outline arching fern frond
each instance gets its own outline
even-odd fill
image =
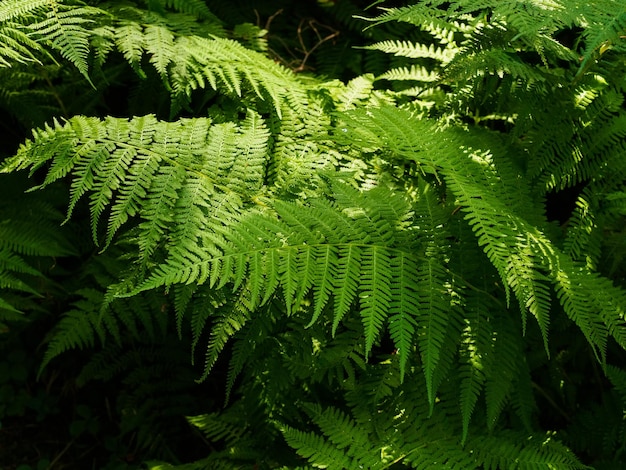
[[[26,1],[6,0],[0,8],[0,43],[2,47],[0,51],[0,67],[5,67],[17,63],[39,62],[44,57],[53,57],[52,51],[58,52],[62,58],[73,64],[89,82],[88,67],[88,57],[91,51],[90,42],[93,26],[107,14],[103,11],[97,8],[60,0],[32,0]]]
[[[331,408],[323,409],[319,406],[311,405],[306,407],[306,410],[313,420],[320,428],[322,435],[312,432],[304,432],[285,425],[281,430],[289,445],[296,449],[301,456],[308,459],[315,467],[335,469],[352,469],[369,468],[373,469],[384,468],[393,460],[391,455],[381,455],[381,450],[371,446],[367,431],[361,427],[348,416],[339,410]]]
[[[57,124],[35,133],[35,140],[23,146],[14,159],[4,161],[4,171],[33,165],[37,169],[51,159],[52,164],[42,186],[46,186],[69,173],[74,177],[70,192],[69,217],[80,199],[89,193],[94,241],[99,242],[98,224],[103,217],[107,217],[106,245],[110,244],[119,228],[138,213],[147,216],[138,228],[138,241],[144,262],[150,257],[166,231],[173,233],[173,246],[179,246],[184,241],[190,245],[206,229],[212,214],[217,218],[211,223],[220,224],[226,222],[218,217],[235,216],[243,197],[251,197],[255,191],[260,191],[265,174],[268,134],[261,119],[251,113],[240,129],[232,123],[214,124],[208,119],[182,120],[174,123],[160,122],[152,116],[137,117],[132,120],[109,118],[104,121],[94,118],[76,117],[63,124]],[[208,206],[207,196],[222,200],[222,204]],[[174,205],[180,209],[174,217]]]
[[[402,464],[408,467],[425,470],[434,466],[456,469],[475,468],[551,468],[586,469],[573,454],[551,435],[531,435],[513,432],[499,432],[493,435],[483,435],[470,438],[464,446],[457,440],[451,439],[444,433],[448,426],[454,426],[454,419],[442,406],[437,406],[435,415],[428,417],[428,407],[421,406],[419,392],[403,385],[396,388],[394,398],[364,405],[365,399],[361,398],[349,413],[333,407],[305,404],[302,407],[317,429],[301,430],[288,425],[282,425],[281,430],[289,444],[315,467],[333,468],[386,468],[394,464]],[[487,449],[494,449],[491,454]],[[366,392],[359,389],[358,393]]]
[[[185,61],[179,61],[172,71],[171,84],[175,99],[182,101],[188,99],[192,91],[209,86],[214,89],[220,89],[236,96],[245,97],[244,89],[251,91],[256,100],[269,101],[280,117],[284,108],[289,107],[303,113],[303,106],[307,101],[304,87],[297,81],[289,71],[257,52],[249,50],[232,40],[218,38],[208,39],[197,37],[180,38],[178,50],[186,51]]]
[[[10,67],[16,63],[20,63],[39,62],[35,53],[41,49],[38,43],[31,38],[27,33],[21,30],[20,26],[14,26],[3,22],[0,26],[0,43],[2,47],[0,50],[0,67]]]
[[[67,232],[58,226],[62,218],[53,202],[52,192],[46,199],[42,194],[22,194],[26,188],[21,178],[8,178],[4,177],[2,183],[6,192],[0,203],[0,297],[0,323],[3,327],[5,322],[29,319],[24,313],[40,309],[35,302],[54,291],[54,287],[48,283],[47,277],[60,258],[76,254],[76,250],[67,237]]]
[[[467,211],[466,219],[476,235],[477,241],[498,271],[505,286],[513,290],[522,310],[522,319],[526,309],[538,320],[547,348],[550,305],[549,281],[555,286],[560,301],[567,314],[574,320],[594,347],[599,358],[604,358],[607,334],[611,334],[619,343],[623,345],[624,327],[624,293],[611,285],[609,281],[596,276],[567,258],[538,227],[529,223],[516,209],[523,200],[529,205],[533,204],[524,193],[505,191],[490,192],[492,188],[506,183],[505,173],[499,171],[489,162],[490,158],[465,148],[468,142],[457,132],[440,131],[438,138],[432,140],[421,137],[427,135],[436,135],[437,131],[427,121],[412,119],[410,113],[396,108],[387,107],[360,112],[349,112],[342,115],[344,123],[357,141],[362,139],[362,145],[386,147],[399,155],[439,170],[462,209]],[[586,277],[586,286],[595,285],[594,292],[587,292],[584,300],[580,292],[574,292],[573,285],[580,285],[579,276]],[[600,298],[615,298],[611,307]],[[591,307],[601,314],[592,313]]]
[[[382,13],[376,17],[370,18],[363,18],[373,23],[374,26],[391,22],[405,22],[421,28],[427,31],[439,40],[446,43],[454,43],[454,34],[468,28],[459,21],[451,21],[447,18],[445,10],[434,8],[429,5],[419,4],[396,8],[389,8],[381,7]]]
[[[626,10],[622,4],[613,0],[605,0],[598,4],[590,5],[590,9],[585,9],[583,18],[587,23],[588,28],[584,31],[585,43],[585,48],[584,55],[579,68],[579,75],[587,71],[593,62],[612,49],[622,52],[626,50],[626,42],[624,39],[624,33],[626,30]]]
[[[101,10],[91,7],[66,6],[61,3],[50,2],[50,8],[46,13],[46,17],[29,26],[34,33],[35,37],[40,39],[60,53],[62,57],[72,63],[87,80],[89,80],[87,59],[90,51],[89,43],[90,33],[89,28],[94,22],[93,17],[104,15]]]
[[[224,38],[225,33],[220,22],[206,12],[197,17],[169,13],[162,16],[148,15],[145,11],[134,9],[135,18],[128,14],[114,22],[108,33],[100,37],[103,42],[99,47],[109,50],[112,42],[141,77],[146,76],[141,67],[142,59],[145,55],[166,84],[172,95],[172,114],[176,114],[189,104],[193,90],[209,88],[243,101],[250,107],[275,109],[279,116],[289,107],[300,110],[307,101],[305,90],[292,73],[260,53],[246,48],[234,40]]]
[[[11,20],[20,20],[26,18],[31,18],[47,8],[51,4],[50,0],[5,0],[0,7],[0,22],[3,22]]]
[[[407,81],[430,82],[436,82],[439,78],[438,74],[422,66],[414,65],[410,67],[403,67],[391,69],[377,77],[378,80],[383,79],[394,81],[398,81],[400,80]]]
[[[110,337],[119,346],[122,342],[122,337],[130,336],[136,340],[143,338],[149,338],[154,341],[165,336],[169,321],[167,314],[163,311],[166,305],[162,296],[137,297],[111,302],[106,301],[105,293],[100,289],[90,287],[79,290],[74,294],[80,298],[73,303],[71,310],[65,312],[55,328],[55,333],[48,345],[40,366],[39,373],[56,357],[68,350],[94,348],[98,342],[103,346]]]
[[[313,200],[305,206],[277,201],[273,204],[276,214],[252,211],[222,230],[220,237],[212,239],[221,253],[201,258],[194,255],[175,259],[157,268],[147,281],[139,286],[139,290],[182,283],[208,283],[212,286],[223,286],[230,282],[236,288],[243,288],[245,297],[252,308],[265,302],[280,286],[289,313],[298,308],[306,295],[311,292],[314,308],[311,323],[317,320],[330,299],[334,299],[334,328],[359,296],[360,313],[365,331],[365,351],[369,352],[382,330],[387,318],[391,316],[394,339],[400,342],[403,369],[410,352],[408,338],[402,339],[406,332],[413,328],[415,309],[429,302],[418,299],[420,286],[411,280],[416,275],[422,254],[410,250],[412,243],[407,240],[403,242],[403,232],[399,229],[410,223],[407,201],[380,188],[361,193],[341,183],[332,181],[328,192],[335,201]],[[392,270],[401,268],[406,275],[399,278],[391,277]],[[438,330],[426,332],[428,337],[443,334]],[[429,280],[424,289],[434,287]],[[435,354],[429,349],[426,354]]]
[[[513,432],[498,432],[498,435],[484,436],[479,439],[472,439],[468,444],[475,452],[477,460],[481,461],[485,469],[509,468],[513,466],[522,469],[545,468],[555,468],[573,470],[578,469],[582,470],[591,468],[580,463],[574,454],[561,443],[550,433],[543,435],[522,436],[522,434],[517,435]]]

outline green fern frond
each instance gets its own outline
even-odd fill
[[[11,289],[36,294],[36,290],[14,274],[27,274],[33,276],[42,276],[37,270],[27,264],[25,260],[7,248],[0,249],[0,287],[3,289]]]
[[[529,166],[529,177],[535,179],[538,189],[543,191],[560,190],[586,182],[592,178],[615,179],[615,172],[606,173],[602,170],[608,163],[615,164],[620,161],[617,155],[623,153],[624,121],[625,117],[620,112],[623,95],[615,89],[606,86],[604,78],[597,76],[580,86],[577,90],[580,100],[563,102],[563,115],[551,117],[552,123],[542,120],[536,124],[552,129],[542,139],[538,136],[543,132],[534,126],[529,133],[529,149],[532,153],[532,159]],[[595,121],[593,125],[587,125],[591,120]]]
[[[420,229],[420,237],[425,245],[425,261],[419,265],[414,277],[417,296],[417,304],[416,315],[418,344],[422,362],[422,366],[426,381],[427,396],[431,407],[434,406],[436,393],[435,374],[440,365],[441,351],[450,332],[454,330],[455,325],[453,303],[454,289],[445,265],[450,255],[447,238],[449,235],[444,228],[448,214],[436,196],[432,187],[423,185],[419,190],[415,211],[416,223]]]
[[[407,363],[410,356],[414,354],[414,339],[417,330],[426,330],[426,337],[431,336],[431,331],[424,327],[424,314],[420,311],[425,305],[423,298],[419,293],[424,287],[416,278],[416,273],[419,273],[419,269],[414,260],[407,258],[396,259],[392,269],[396,275],[390,284],[389,307],[393,312],[399,312],[389,317],[389,333],[398,351],[400,359],[400,378],[403,380]],[[425,363],[436,362],[429,360],[432,355],[437,356],[437,348],[429,349],[428,345],[424,346],[421,342],[422,355],[426,358]],[[435,343],[440,332],[434,331],[432,335]]]
[[[6,249],[14,253],[27,256],[56,257],[67,256],[75,253],[75,249],[62,238],[57,226],[60,220],[58,212],[48,203],[37,198],[31,198],[25,197],[26,206],[14,205],[15,201],[10,199],[0,203],[0,207],[2,211],[2,218],[0,222],[0,249]],[[25,207],[33,217],[27,219],[22,218]],[[33,216],[37,214],[37,218]]]
[[[608,0],[602,5],[598,5],[585,11],[585,16],[584,20],[588,26],[584,33],[585,41],[585,49],[578,73],[579,75],[587,71],[592,62],[614,48],[621,51],[625,50],[626,45],[623,37],[626,30],[626,11],[623,5],[618,2]]]
[[[139,70],[139,67],[144,49],[144,38],[143,29],[141,25],[135,22],[127,21],[122,21],[120,25],[116,27],[114,31],[115,37],[115,43],[118,49],[123,55],[126,60],[135,70]]]
[[[35,17],[50,6],[50,0],[5,0],[0,7],[0,22],[4,22],[12,20],[20,20]]]
[[[444,10],[438,9],[428,5],[418,4],[397,8],[380,8],[383,12],[378,16],[366,19],[376,25],[392,22],[405,22],[421,28],[429,32],[436,38],[443,43],[454,43],[454,34],[468,28],[459,22],[451,22],[447,19],[444,19],[446,15]]]
[[[62,217],[54,205],[56,194],[52,191],[47,198],[40,194],[30,194],[24,195],[25,183],[21,178],[4,178],[2,183],[6,192],[0,203],[0,288],[2,288],[0,321],[24,320],[28,318],[21,315],[22,311],[38,309],[35,305],[29,305],[30,300],[47,295],[51,287],[48,283],[47,276],[57,263],[59,258],[77,254],[76,250],[66,236],[67,232],[58,227]]]
[[[437,73],[430,70],[425,67],[416,65],[413,65],[409,68],[405,67],[395,68],[388,71],[375,78],[380,81],[381,79],[393,81],[401,81],[435,82],[440,79]]]
[[[297,450],[300,455],[308,460],[316,467],[335,469],[383,468],[388,463],[382,458],[378,449],[372,449],[366,432],[361,429],[346,415],[338,410],[330,408],[323,410],[314,405],[310,411],[312,419],[322,430],[323,436],[313,432],[306,432],[284,425],[281,430],[288,444]]]
[[[235,385],[235,381],[239,377],[243,370],[257,354],[262,342],[269,337],[270,325],[273,320],[271,315],[267,315],[263,312],[242,324],[241,329],[236,332],[234,336],[233,352],[230,361],[226,383],[226,394],[225,402],[228,403]]]
[[[492,331],[486,315],[480,315],[480,312],[471,312],[478,315],[466,319],[466,327],[463,332],[460,350],[460,364],[459,377],[461,381],[460,388],[460,403],[463,429],[462,442],[465,443],[468,435],[470,420],[480,393],[483,388],[486,379],[485,370],[489,368],[488,361],[493,360],[489,352],[492,341]]]
[[[213,14],[204,1],[200,0],[157,0],[168,8],[172,8],[183,13],[186,13],[203,20],[209,20],[213,22],[220,22],[220,20]]]
[[[37,168],[49,160],[53,161],[42,186],[47,185],[69,173],[74,176],[70,193],[69,218],[79,200],[89,192],[94,240],[98,242],[98,223],[109,208],[105,246],[110,244],[119,228],[140,212],[146,216],[137,229],[142,262],[147,262],[160,242],[164,239],[164,231],[173,232],[173,246],[185,241],[190,247],[207,227],[209,215],[222,216],[241,205],[242,190],[249,198],[251,191],[260,190],[265,173],[268,134],[261,119],[250,114],[239,129],[232,123],[211,125],[209,119],[183,120],[173,123],[159,122],[152,115],[129,120],[109,118],[103,122],[94,118],[74,117],[66,125],[57,124],[35,134],[35,141],[25,145],[14,159],[5,161],[4,168],[22,168],[30,164]],[[207,206],[208,196],[223,199],[223,205]],[[174,215],[174,208],[181,208],[180,203],[185,203],[186,207]],[[171,255],[178,256],[175,249]]]
[[[202,337],[208,322],[211,317],[218,317],[217,312],[221,309],[227,309],[227,302],[220,291],[217,292],[204,290],[196,293],[193,297],[193,302],[190,309],[190,323],[192,339],[191,346],[192,365],[194,362],[194,354],[197,346]],[[218,334],[220,329],[218,320],[214,333]],[[222,346],[218,346],[220,352]]]
[[[365,330],[366,340],[365,350],[370,351],[372,346],[383,326],[384,319],[388,314],[388,307],[390,302],[391,282],[392,272],[390,260],[385,252],[374,247],[372,250],[364,250],[361,255],[362,267],[360,305],[362,306],[360,313],[362,317]]]
[[[375,50],[400,57],[413,58],[420,58],[433,59],[443,64],[450,62],[455,57],[455,51],[442,47],[438,47],[433,44],[429,46],[413,42],[397,40],[386,40],[367,46],[362,47],[367,50]]]
[[[182,100],[188,98],[193,90],[204,88],[208,86],[214,89],[222,89],[231,95],[242,96],[245,85],[259,100],[270,102],[280,117],[285,107],[291,107],[302,113],[304,104],[307,100],[304,89],[288,70],[271,61],[261,54],[247,49],[234,41],[220,38],[207,39],[198,37],[189,37],[179,39],[178,50],[189,51],[185,61],[173,68],[170,80],[175,99]]]
[[[237,305],[234,308],[217,310],[214,314],[214,323],[210,335],[205,356],[203,375],[199,379],[200,381],[205,380],[218,359],[221,353],[229,340],[239,331],[243,328],[250,319],[249,313],[243,306]],[[194,334],[201,332],[201,329],[196,328]]]
[[[102,11],[96,8],[84,6],[84,7],[67,6],[60,3],[50,2],[49,9],[46,13],[46,18],[34,23],[29,26],[35,36],[55,50],[59,52],[62,57],[72,63],[85,78],[90,82],[88,71],[88,56],[90,52],[89,40],[91,36],[89,28],[95,22],[94,18],[104,15]]]
[[[598,212],[596,198],[592,195],[590,191],[585,191],[579,197],[576,202],[576,206],[569,222],[564,245],[564,252],[577,261],[584,262],[588,268],[594,270],[598,268],[598,262],[601,255],[602,235],[597,228],[602,217]]]
[[[103,297],[102,293],[92,289],[84,289],[77,293],[83,298],[74,303],[74,309],[67,312],[56,327],[56,332],[49,344],[40,366],[39,374],[52,359],[68,349],[81,349],[93,347],[98,336],[97,331],[99,331],[99,312]]]
[[[362,382],[359,388],[351,392],[356,404],[350,415],[336,408],[316,405],[304,405],[305,411],[319,430],[303,431],[288,425],[282,425],[281,430],[289,445],[316,467],[339,468],[386,468],[390,465],[401,463],[412,468],[427,469],[437,465],[447,468],[507,468],[513,466],[517,468],[562,468],[583,469],[588,468],[580,463],[576,457],[550,434],[544,436],[512,432],[499,432],[497,436],[484,435],[468,437],[465,445],[445,434],[446,427],[452,425],[452,418],[441,404],[436,406],[434,415],[429,418],[428,404],[420,399],[421,387],[416,387],[412,379],[411,386],[396,384],[394,393],[385,400],[373,402],[363,399],[362,393],[372,392],[371,384]],[[494,445],[500,445],[498,451],[491,454],[485,452]],[[373,441],[373,435],[380,436]]]
[[[281,286],[288,312],[298,309],[309,290],[313,292],[314,308],[311,324],[316,321],[330,298],[334,298],[334,330],[358,294],[365,333],[365,351],[369,352],[390,315],[394,315],[393,335],[402,345],[401,353],[403,368],[410,351],[404,329],[410,330],[418,301],[417,285],[410,280],[421,256],[409,251],[411,244],[392,249],[394,232],[407,224],[407,205],[403,198],[394,196],[381,188],[364,194],[339,183],[331,185],[336,208],[320,200],[311,202],[309,206],[275,203],[278,219],[259,212],[251,212],[223,231],[219,239],[213,239],[222,254],[202,258],[192,255],[160,266],[138,290],[180,283],[203,283],[207,280],[211,286],[223,286],[228,283],[244,288],[244,298],[251,308],[263,304],[277,287]],[[402,266],[407,275],[402,282],[391,279],[392,268]],[[229,319],[224,318],[224,324],[230,332]],[[440,335],[441,331],[437,329],[426,334]],[[211,349],[221,350],[223,338],[216,347]],[[424,289],[433,288],[429,281]],[[209,364],[216,358],[212,352]],[[392,293],[397,294],[397,299],[391,299]],[[225,335],[229,336],[241,326]]]
[[[199,429],[206,437],[212,441],[217,441],[224,440],[227,446],[232,446],[239,440],[246,431],[245,424],[240,420],[232,419],[237,417],[225,417],[231,419],[225,419],[217,413],[188,417],[187,421],[192,425]]]
[[[94,379],[124,384],[116,403],[124,415],[119,431],[141,450],[166,448],[167,435],[151,428],[163,411],[185,415],[211,452],[205,459],[179,465],[151,462],[149,468],[296,468],[586,468],[558,439],[585,457],[602,462],[623,451],[626,373],[610,364],[626,346],[626,291],[615,284],[624,282],[625,146],[624,77],[623,8],[616,0],[600,0],[599,6],[561,0],[429,0],[398,8],[383,9],[363,35],[353,13],[361,17],[360,0],[308,3],[303,11],[340,24],[339,52],[330,50],[332,40],[311,51],[311,66],[343,73],[327,80],[314,73],[296,75],[271,59],[284,28],[300,17],[277,17],[270,33],[230,11],[240,25],[227,33],[212,11],[237,10],[217,1],[185,0],[97,3],[101,10],[66,0],[9,0],[0,6],[0,79],[0,103],[13,113],[27,95],[50,108],[36,119],[47,123],[0,166],[5,174],[28,168],[45,198],[57,187],[67,192],[66,228],[56,228],[55,204],[16,204],[16,213],[0,200],[0,321],[16,320],[28,299],[38,309],[50,304],[63,313],[49,337],[42,368],[66,351],[102,346],[77,378],[80,385]],[[111,111],[133,118],[75,116],[61,122],[53,116],[72,116],[68,88],[88,72],[104,84],[82,113],[97,116],[120,86],[135,85],[128,108],[125,93]],[[225,382],[226,409],[215,413],[219,393],[190,412],[166,400],[183,394],[177,383],[195,379],[202,389]],[[76,252],[58,233],[83,222],[101,251],[92,254],[89,240],[80,239],[80,259],[55,264],[55,258]],[[572,188],[577,204],[562,226],[548,219],[552,192]],[[570,371],[579,367],[570,357],[593,359],[592,352],[606,374],[586,381]],[[60,309],[61,299],[40,287],[54,270],[75,303]],[[56,55],[81,73],[42,65]],[[303,48],[316,31],[312,23],[296,32]],[[354,54],[347,52],[355,38],[374,42]],[[602,429],[588,444],[570,437]],[[258,25],[271,13],[269,4],[259,8]],[[66,276],[80,262],[83,276]],[[603,414],[584,402],[602,401]]]
[[[458,133],[440,132],[441,138],[431,141],[420,136],[437,134],[429,123],[413,119],[409,112],[388,107],[369,110],[365,113],[350,112],[343,114],[344,122],[358,142],[363,138],[363,145],[376,145],[387,148],[414,161],[438,168],[462,207],[467,209],[466,219],[476,235],[478,242],[498,271],[505,285],[512,289],[522,309],[528,309],[537,320],[547,345],[550,304],[548,280],[555,285],[558,297],[566,312],[579,326],[592,345],[596,346],[599,357],[603,357],[609,329],[617,341],[621,343],[624,329],[622,324],[623,292],[610,286],[609,282],[581,269],[565,257],[537,227],[532,225],[515,211],[521,200],[528,200],[522,193],[517,193],[517,198],[504,203],[503,196],[510,197],[513,193],[500,191],[492,193],[485,188],[494,188],[501,184],[503,174],[490,169],[489,161],[475,153],[460,152],[468,157],[449,159],[465,146]],[[585,299],[571,289],[584,281],[572,282],[582,276],[588,280],[591,275],[598,290]],[[618,304],[609,309],[599,300],[610,291]],[[599,324],[597,314],[591,314],[590,301],[601,312]]]
[[[339,105],[338,107],[340,111],[352,109],[371,95],[373,88],[373,76],[369,75],[364,76],[360,76],[348,82],[346,86],[338,97]]]
[[[343,322],[345,330],[336,335],[330,340],[326,342],[318,349],[314,366],[316,370],[314,375],[315,379],[321,382],[335,383],[347,389],[353,389],[357,381],[362,375],[366,369],[366,363],[367,357],[363,355],[361,344],[362,328],[355,315],[352,320]],[[394,323],[399,327],[404,319],[400,319]],[[393,328],[393,316],[390,320],[389,330]]]
[[[176,56],[176,52],[173,32],[167,27],[163,25],[153,25],[145,26],[143,42],[145,48],[150,55],[150,62],[162,77],[167,77],[168,65],[173,61]]]
[[[520,340],[516,325],[508,316],[504,315],[493,321],[491,328],[498,333],[492,336],[492,344],[489,352],[491,357],[485,358],[485,394],[487,426],[492,431],[495,427],[498,419],[505,405],[516,391],[524,390],[520,383],[526,383],[530,386],[530,378],[528,374],[528,368],[523,362],[523,356],[522,352],[523,344]],[[530,413],[534,410],[532,399],[529,403],[525,403],[520,408],[523,415],[519,417],[525,424],[529,422]],[[526,429],[531,429],[528,424]]]
[[[10,67],[18,63],[40,62],[34,53],[42,49],[37,42],[31,39],[27,33],[20,30],[19,26],[17,27],[7,24],[0,24],[0,44],[3,46],[0,50],[0,67]]]
[[[551,468],[578,470],[589,469],[586,465],[581,464],[574,454],[555,438],[553,434],[525,436],[520,435],[516,436],[513,432],[500,431],[496,436],[483,436],[479,439],[470,439],[467,444],[475,452],[477,460],[482,461],[484,469],[490,469],[509,468],[513,467],[522,469]]]
[[[623,404],[626,404],[626,372],[621,368],[614,366],[608,365],[605,369],[606,374],[618,393]]]
[[[473,54],[469,54],[459,55],[458,59],[452,60],[446,69],[444,77],[446,81],[461,83],[481,75],[491,75],[501,77],[508,76],[514,79],[520,79],[528,87],[535,83],[540,83],[546,81],[546,74],[540,69],[525,63],[512,54],[498,49],[483,51]]]
[[[0,7],[0,43],[2,47],[0,51],[0,67],[10,67],[18,63],[39,62],[37,56],[44,53],[44,49],[32,34],[31,28],[33,23],[39,20],[51,7],[55,7],[58,3],[47,0],[30,0],[26,1],[14,0],[6,0]]]
[[[177,1],[165,3],[185,11],[190,10],[191,16],[180,13],[171,13],[155,16],[138,9],[125,10],[133,13],[121,16],[105,34],[99,36],[98,53],[104,54],[113,47],[117,48],[143,79],[147,75],[141,68],[143,56],[147,58],[164,82],[172,97],[172,115],[178,114],[180,109],[189,105],[193,91],[198,89],[211,88],[223,94],[245,100],[249,107],[254,107],[263,113],[269,105],[281,116],[288,106],[301,112],[307,100],[305,89],[292,73],[275,63],[259,52],[250,50],[233,40],[222,38],[226,35],[220,23],[206,8],[200,8],[199,2],[192,4]]]
[[[120,346],[124,340],[129,338],[139,342],[146,339],[156,341],[165,338],[170,325],[170,320],[167,313],[168,305],[166,299],[161,295],[138,296],[120,300],[110,300],[110,294],[103,292],[102,288],[86,287],[77,290],[74,294],[80,298],[72,304],[72,309],[64,313],[55,328],[55,333],[49,341],[39,370],[40,374],[54,358],[68,350],[92,348],[96,346],[96,341],[105,346],[108,339],[112,339],[115,345]],[[122,264],[118,259],[112,262],[110,267],[98,266],[98,261],[86,271],[95,270],[99,276],[96,280],[96,284],[105,282],[106,276],[104,270],[111,269],[114,276],[119,274]],[[106,279],[109,283],[116,279]]]

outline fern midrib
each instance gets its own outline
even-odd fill
[[[105,139],[93,139],[93,142],[98,142],[102,144],[112,144],[121,149],[124,148],[133,150],[137,154],[143,154],[149,156],[153,155],[173,166],[179,166],[188,173],[196,175],[199,179],[203,179],[207,181],[214,187],[220,189],[223,193],[230,194],[236,194],[243,197],[244,200],[249,200],[254,203],[260,205],[264,205],[256,200],[264,192],[260,191],[258,194],[250,194],[250,192],[237,191],[229,186],[218,182],[218,179],[214,178],[199,170],[181,162],[176,158],[171,157],[165,152],[161,152],[145,146],[140,146],[131,142],[116,141]],[[74,157],[79,159],[82,158],[78,154]],[[75,166],[72,163],[72,168]],[[157,146],[161,145],[159,142]],[[222,181],[224,178],[220,178]]]
[[[349,248],[358,247],[366,249],[380,249],[387,252],[399,254],[401,256],[408,256],[417,259],[423,259],[423,257],[399,248],[391,247],[389,245],[372,243],[368,244],[353,242],[339,242],[335,243],[327,243],[287,245],[278,247],[265,247],[233,253],[226,253],[220,256],[213,256],[196,263],[188,263],[179,265],[167,264],[161,265],[155,268],[157,270],[162,269],[161,275],[153,274],[147,278],[146,282],[142,284],[135,289],[128,293],[120,294],[116,294],[116,297],[124,298],[136,295],[144,291],[152,289],[163,284],[156,280],[166,278],[170,274],[172,269],[183,270],[191,269],[195,267],[209,265],[212,263],[230,259],[235,260],[246,258],[246,262],[255,255],[262,255],[274,251],[307,251],[317,247],[321,248],[334,247],[339,248],[344,247]],[[151,278],[154,282],[149,282]],[[173,283],[165,283],[168,285]]]

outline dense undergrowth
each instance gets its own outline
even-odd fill
[[[6,0],[0,4],[0,120],[3,141],[0,186],[0,469],[30,469],[433,468],[536,469],[623,468],[626,460],[626,306],[625,275],[626,8],[619,1],[523,0],[376,2],[359,1],[63,0]]]

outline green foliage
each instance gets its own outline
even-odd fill
[[[156,468],[620,468],[624,463],[626,374],[619,364],[626,358],[624,207],[625,64],[623,7],[613,0],[598,2],[439,1],[401,2],[375,10],[357,1],[303,2],[298,13],[283,1],[268,2],[259,10],[244,0],[226,8],[219,2],[152,0],[144,2],[5,2],[0,8],[0,100],[6,123],[21,123],[0,166],[10,197],[0,203],[0,326],[4,334],[18,336],[14,326],[24,315],[43,330],[39,377],[44,382],[59,374],[81,391],[101,383],[103,393],[73,411],[67,428],[72,445],[102,434],[108,436],[107,453],[130,455]],[[96,455],[90,465],[125,469],[129,458],[105,463]],[[24,185],[21,170],[29,170],[32,184]],[[21,99],[32,100],[33,109],[21,110]],[[190,435],[200,451],[185,449]],[[106,414],[115,429],[97,423]]]

